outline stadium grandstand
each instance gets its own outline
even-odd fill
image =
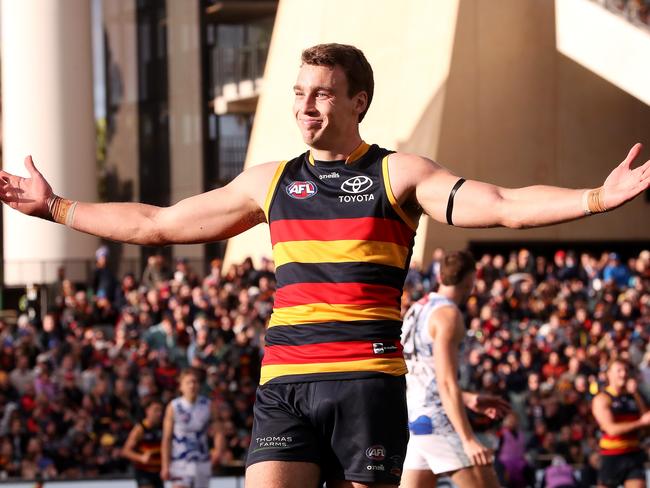
[[[0,477],[34,479],[38,473],[49,480],[122,475],[131,468],[120,452],[131,427],[142,418],[142,407],[152,395],[168,401],[176,394],[178,373],[189,365],[203,374],[202,393],[210,398],[228,443],[217,471],[223,474],[241,471],[249,444],[253,402],[264,345],[265,324],[272,309],[275,285],[272,261],[264,260],[264,267],[254,268],[251,259],[223,270],[221,261],[215,259],[208,273],[200,274],[181,259],[171,264],[154,260],[141,276],[114,276],[104,268],[97,268],[95,282],[76,284],[64,278],[52,285],[51,305],[40,314],[32,314],[26,299],[17,319],[0,321]],[[470,390],[494,393],[509,400],[526,441],[520,454],[532,473],[541,473],[560,455],[585,479],[591,479],[598,454],[597,427],[590,414],[590,401],[604,386],[604,370],[613,358],[622,358],[631,365],[639,391],[650,398],[650,250],[626,258],[610,252],[595,255],[562,248],[548,258],[521,248],[506,254],[478,255],[479,269],[475,289],[466,308],[466,322],[471,339],[461,373],[462,384]],[[437,286],[436,264],[445,252],[438,248],[429,268],[410,268],[402,301],[403,309]],[[505,425],[473,416],[474,427],[497,440]],[[502,464],[501,475],[507,480],[508,472]]]

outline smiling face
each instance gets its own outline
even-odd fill
[[[300,68],[294,89],[295,97],[293,110],[296,121],[306,144],[316,149],[326,150],[334,148],[342,141],[358,134],[359,115],[366,109],[368,99],[366,92],[362,91],[350,97],[348,93],[348,82],[344,72],[340,66],[329,67],[304,64]]]

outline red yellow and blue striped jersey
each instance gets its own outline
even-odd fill
[[[277,288],[273,312],[268,327],[260,382],[293,382],[370,377],[385,374],[398,376],[406,373],[400,340],[400,299],[412,251],[416,226],[402,210],[392,192],[388,175],[388,157],[391,151],[363,143],[344,161],[316,162],[309,152],[279,165],[267,197],[265,211],[270,228],[276,270]]]
[[[614,436],[603,432],[599,442],[600,452],[601,455],[616,455],[640,451],[640,440],[638,431],[633,431],[628,433]],[[627,393],[621,394],[616,394],[615,390],[608,387],[603,391],[611,398],[611,404],[610,408],[615,422],[628,422],[640,419],[640,410],[633,396]]]

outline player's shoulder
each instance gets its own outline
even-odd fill
[[[440,169],[441,165],[436,162],[432,159],[418,154],[405,152],[394,152],[390,154],[388,159],[390,168],[399,171],[413,171],[432,172]]]
[[[266,178],[271,179],[275,174],[281,165],[285,164],[285,161],[270,161],[268,162],[252,165],[244,169],[244,171],[237,178],[243,177],[248,179],[253,178]]]
[[[389,155],[388,160],[388,172],[390,176],[391,185],[395,194],[398,199],[404,194],[408,194],[421,182],[427,180],[436,175],[449,172],[445,168],[430,158],[417,154],[402,152],[396,152]]]
[[[452,302],[442,302],[435,307],[432,311],[431,318],[455,320],[462,317],[460,310],[457,305]]]
[[[268,189],[275,177],[278,170],[283,162],[278,161],[269,162],[258,164],[248,167],[229,183],[228,187],[232,189],[239,194],[247,195],[256,201],[260,205],[264,198]]]
[[[432,311],[429,317],[429,329],[438,333],[440,329],[443,329],[451,334],[462,329],[462,314],[457,306],[452,302],[443,302],[436,306]]]
[[[606,392],[607,391],[602,390],[594,396],[593,401],[592,401],[594,405],[608,405],[612,403],[612,399],[611,395]]]

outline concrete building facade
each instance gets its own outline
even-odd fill
[[[616,16],[589,1],[560,0],[556,2],[467,0],[435,2],[413,0],[405,3],[388,0],[350,2],[342,0],[283,0],[278,10],[267,66],[264,91],[259,102],[245,166],[292,157],[305,151],[291,112],[293,86],[302,48],[322,42],[350,43],[362,48],[373,67],[376,87],[372,105],[361,127],[362,137],[369,143],[429,157],[461,176],[511,187],[544,184],[581,188],[600,186],[611,169],[622,160],[635,142],[647,140],[647,128],[650,124],[650,106],[582,64],[558,50],[557,35],[581,37],[581,46],[589,50],[589,22],[571,21],[572,32],[557,27],[557,15],[568,6],[607,17],[604,21],[620,23]],[[639,198],[621,210],[577,222],[530,230],[451,228],[425,217],[421,220],[413,260],[427,262],[434,247],[463,248],[477,242],[504,242],[551,241],[566,242],[633,241],[650,242],[649,199]],[[260,226],[230,241],[228,259],[236,262],[249,255],[271,254],[267,230]],[[639,34],[646,44],[630,47],[626,38],[609,38],[609,42],[621,53],[650,47],[650,36],[644,31]],[[650,67],[636,61],[636,72],[628,70],[624,77],[647,76]],[[265,242],[267,247],[261,252],[259,242]],[[638,30],[629,23],[624,30]],[[641,156],[650,157],[647,148]]]

